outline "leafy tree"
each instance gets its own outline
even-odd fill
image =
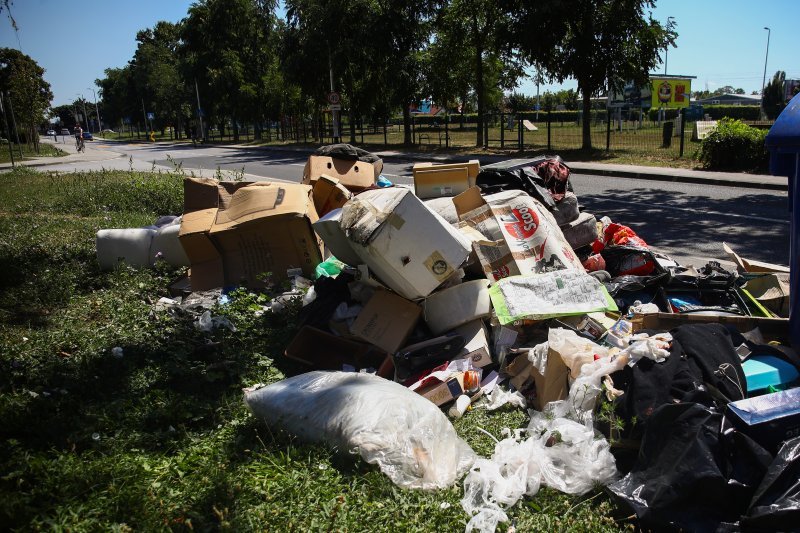
[[[14,49],[6,48],[0,48],[0,90],[10,101],[13,108],[18,131],[22,131],[27,143],[33,143],[38,151],[38,125],[46,121],[46,114],[53,96],[49,83],[43,78],[45,71],[32,58]]]
[[[100,88],[99,95],[102,99],[104,120],[109,124],[119,124],[128,119],[138,122],[137,118],[141,116],[141,109],[132,67],[130,64],[122,68],[110,69],[105,69],[105,78],[94,81]]]
[[[579,91],[583,98],[583,148],[591,149],[590,121],[591,97],[610,87],[619,88],[626,80],[642,85],[648,81],[648,73],[660,62],[660,53],[666,46],[673,45],[676,35],[673,22],[664,27],[644,11],[654,6],[653,0],[554,0],[550,2],[540,2],[536,0],[507,0],[506,7],[514,22],[510,29],[516,42],[529,60],[537,62],[551,79],[561,82],[570,77],[577,79]]]
[[[785,71],[777,71],[769,83],[764,87],[763,102],[763,109],[769,119],[774,121],[786,106],[784,99],[784,91]]]

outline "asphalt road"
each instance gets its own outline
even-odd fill
[[[721,244],[725,240],[743,257],[786,265],[789,261],[789,218],[787,192],[610,177],[574,174],[571,180],[583,210],[628,225],[652,246],[685,264],[700,266],[710,259],[727,260]],[[86,143],[93,156],[108,153],[108,160],[44,167],[50,170],[68,170],[110,168],[128,169],[173,168],[178,164],[186,172],[212,176],[219,170],[225,175],[243,174],[246,179],[275,179],[289,181],[300,181],[307,153],[287,150],[238,149],[207,146],[124,144],[100,141]],[[383,174],[398,184],[412,184],[411,171],[414,161],[404,157],[385,157]]]

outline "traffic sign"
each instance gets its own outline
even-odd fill
[[[148,112],[147,115],[147,119],[150,120],[154,120],[154,113],[152,112]]]
[[[328,106],[328,109],[331,111],[337,111],[341,110],[341,105],[337,104],[332,104]]]
[[[327,96],[327,100],[329,104],[334,105],[339,105],[341,102],[341,97],[339,93],[332,91]]]

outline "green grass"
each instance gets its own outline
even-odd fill
[[[22,159],[25,160],[38,157],[58,157],[68,155],[66,152],[50,144],[44,143],[39,143],[38,152],[34,149],[33,145],[18,145],[12,142],[13,157],[15,162],[20,162],[20,146],[22,153]],[[11,155],[9,152],[9,147],[7,142],[3,142],[0,146],[0,163],[6,163],[11,162]]]
[[[157,216],[181,211],[182,177],[176,173],[107,172],[60,175],[21,170],[0,175],[0,387],[0,522],[6,530],[125,531],[197,530],[356,531],[461,531],[468,519],[460,507],[461,485],[435,493],[399,489],[375,468],[353,458],[335,455],[323,446],[306,446],[250,417],[242,401],[241,388],[259,382],[270,383],[301,370],[280,355],[295,331],[293,313],[256,315],[268,296],[241,290],[233,294],[231,303],[214,311],[231,319],[238,329],[199,333],[187,314],[154,310],[154,305],[180,271],[163,266],[143,272],[121,267],[111,272],[100,272],[94,256],[94,233],[101,228],[142,226]],[[602,491],[578,498],[543,489],[538,495],[515,506],[509,514],[517,531],[614,531],[630,526]],[[494,412],[472,410],[454,424],[458,432],[479,454],[490,455],[493,444],[478,427],[498,436],[503,427],[520,428],[527,420],[522,410]],[[114,346],[123,348],[122,358],[112,356]]]

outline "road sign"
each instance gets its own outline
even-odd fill
[[[152,112],[148,112],[147,115],[147,119],[150,120],[154,120],[154,113]]]
[[[341,105],[337,104],[332,104],[328,106],[328,109],[331,111],[337,111],[341,110]]]
[[[327,100],[329,104],[334,105],[339,105],[341,102],[341,97],[339,93],[331,91],[327,96]]]

